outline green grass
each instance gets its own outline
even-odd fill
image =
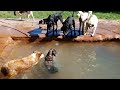
[[[120,20],[120,12],[92,12],[96,15],[97,15],[98,18],[101,19],[117,20]],[[34,17],[37,19],[42,19],[48,17],[48,15],[53,14],[61,11],[34,11]],[[14,16],[13,11],[0,11],[0,18],[18,18],[19,16],[20,15]],[[65,11],[63,14],[63,18],[67,18],[67,16],[71,16],[72,14],[72,12],[70,11]],[[77,20],[77,13],[79,12],[75,12],[75,15],[74,15]],[[23,17],[26,17],[24,14]]]

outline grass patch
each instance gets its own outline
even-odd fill
[[[101,19],[117,20],[120,20],[120,12],[95,12],[97,11],[93,12],[96,16],[97,15],[98,18]],[[34,15],[36,19],[41,19],[49,17],[48,16],[48,15],[56,13],[61,11],[33,11],[34,13]],[[0,11],[0,18],[18,18],[19,16],[20,15],[14,16],[14,15],[13,11]],[[65,11],[63,14],[63,18],[65,18],[66,20],[67,17],[72,15],[72,12],[70,11]],[[75,12],[74,16],[77,20],[77,17],[78,19],[77,14],[79,12]],[[26,18],[26,15],[23,15],[24,18]]]

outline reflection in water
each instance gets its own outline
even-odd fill
[[[64,42],[53,41],[49,42],[40,42],[27,44],[25,43],[18,43],[12,52],[9,58],[12,59],[21,58],[26,56],[30,54],[34,51],[37,50],[42,52],[46,55],[49,49],[51,48],[55,48],[57,51],[58,53],[56,58],[55,56],[55,66],[58,68],[59,72],[54,74],[49,73],[46,69],[43,63],[44,61],[44,59],[43,59],[35,66],[31,68],[31,69],[24,73],[15,77],[15,78],[20,79],[75,79],[94,78],[120,78],[120,70],[119,72],[120,64],[120,59],[119,61],[120,56],[119,54],[120,52],[119,43],[113,42],[86,43]]]

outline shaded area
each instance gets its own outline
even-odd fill
[[[26,33],[29,33],[30,37],[29,41],[32,42],[36,40],[38,37],[39,39],[39,33],[40,35],[42,31],[43,30],[39,28],[35,28],[35,29],[28,32]]]
[[[61,30],[57,30],[57,34],[55,30],[54,32],[54,36],[60,36]],[[49,29],[47,37],[48,36],[53,36],[53,30],[50,30]],[[46,35],[46,34],[45,33],[45,35]]]
[[[75,37],[79,36],[79,30],[76,29],[74,34],[74,30],[70,31],[69,29],[67,36],[66,34],[66,37],[72,37],[70,36]],[[82,32],[80,30],[80,35],[82,35]],[[72,34],[72,35],[71,36],[71,34]]]
[[[68,32],[67,35],[64,38],[63,31],[61,31],[61,29],[59,29],[57,30],[57,33],[55,31],[53,36],[53,30],[50,30],[48,31],[48,35],[46,35],[47,32],[47,30],[42,30],[42,33],[41,34],[45,34],[44,38],[42,35],[39,37],[43,39],[41,41],[46,41],[47,40],[47,41],[52,41],[52,40],[61,40],[62,39],[62,40],[72,40],[78,36],[79,36],[79,30],[78,29],[75,30],[75,34],[74,34],[74,30],[71,31],[69,30],[67,31]],[[82,34],[80,30],[80,36]],[[72,36],[71,36],[71,32],[72,32]],[[42,37],[43,37],[43,38]]]
[[[28,32],[26,33],[29,33],[31,37],[38,36],[39,36],[40,33],[41,35],[42,29],[38,28],[35,28],[35,29]]]

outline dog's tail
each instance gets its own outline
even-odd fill
[[[73,10],[72,17],[74,17],[74,12]]]
[[[14,15],[16,16],[16,11],[14,11]]]

